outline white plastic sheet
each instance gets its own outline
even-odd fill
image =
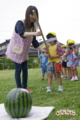
[[[12,118],[8,115],[6,111],[5,112],[4,104],[0,104],[0,120],[45,120],[49,115],[49,114],[56,108],[52,106],[48,107],[50,106],[45,107],[33,106],[32,107],[32,108],[29,114],[26,118],[17,118],[19,119],[15,118]]]

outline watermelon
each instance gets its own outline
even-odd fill
[[[7,113],[13,118],[23,118],[27,116],[31,110],[32,106],[32,100],[31,96],[29,92],[27,92],[27,90],[20,88],[15,88],[13,89],[8,93],[4,102],[4,106]]]

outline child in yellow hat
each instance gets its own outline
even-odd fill
[[[51,32],[49,33],[48,33],[46,37],[47,37],[47,44],[49,44],[49,49],[48,47],[49,53],[44,55],[47,57],[48,57],[47,71],[48,75],[48,83],[47,92],[51,92],[52,90],[52,83],[53,73],[57,72],[56,73],[59,85],[58,90],[59,91],[63,91],[62,81],[61,74],[60,74],[62,71],[61,58],[59,57],[63,54],[62,49],[60,45],[59,43],[58,45],[56,34],[52,32]]]
[[[68,48],[65,54],[65,56],[67,56],[68,63],[67,64],[67,65],[69,69],[69,71],[72,77],[71,80],[72,81],[78,80],[78,73],[77,68],[79,64],[77,63],[79,63],[78,58],[78,53],[79,51],[78,47],[75,46],[75,41],[70,39],[68,39],[67,42]]]
[[[43,46],[43,48],[42,52],[39,57],[40,59],[40,64],[42,75],[42,79],[40,80],[44,80],[45,74],[47,74],[47,67],[48,57],[44,56],[44,54],[45,54],[47,50],[46,51],[46,46]]]
[[[62,47],[63,55],[61,57],[62,62],[63,74],[63,78],[66,79],[67,77],[67,69],[68,71],[67,66],[67,57],[64,57],[65,51],[66,53],[67,46],[65,45],[60,46]]]

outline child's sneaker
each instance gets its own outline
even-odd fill
[[[61,86],[59,86],[58,91],[63,91],[63,87]]]
[[[70,81],[74,81],[75,79],[73,76]]]
[[[72,79],[72,76],[70,76],[69,79]]]
[[[52,92],[50,85],[48,88],[47,86],[47,91],[45,92]]]
[[[61,75],[61,78],[65,77],[63,76],[65,75]]]
[[[64,76],[64,79],[67,79],[67,76]]]
[[[76,82],[78,79],[78,77],[76,75],[74,79],[75,79]]]

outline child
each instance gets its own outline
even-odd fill
[[[68,65],[68,66],[71,70],[71,74],[72,76],[71,81],[78,80],[78,70],[77,72],[78,62],[79,62],[78,59],[78,47],[75,46],[75,42],[74,41],[69,39],[67,42],[68,46],[68,48],[65,54],[66,57],[67,55]]]
[[[64,55],[66,51],[67,46],[65,45],[60,46],[62,47],[62,50],[64,54],[61,56],[62,62],[63,72],[63,76],[65,80],[67,77],[67,57],[64,57]]]
[[[68,79],[71,79],[72,78],[72,74],[71,67],[69,67],[69,61],[67,59],[67,63],[68,75]],[[68,41],[71,39],[68,39],[67,42],[67,49],[65,54],[64,55],[67,53],[68,48]],[[69,54],[67,54],[67,55],[68,55]],[[67,56],[66,55],[66,57],[67,57]]]
[[[41,55],[40,53],[39,59],[40,57],[40,64],[42,72],[42,79],[40,80],[44,80],[44,76],[46,72],[47,75],[47,67],[48,57],[46,57],[45,58],[44,53],[46,53],[46,46],[43,46],[43,50]]]
[[[49,45],[48,49],[49,53],[44,55],[47,57],[48,57],[47,71],[48,75],[48,83],[47,92],[51,92],[53,90],[51,89],[52,83],[53,73],[57,72],[56,73],[56,74],[58,81],[59,86],[58,91],[63,91],[62,82],[62,80],[60,72],[62,72],[62,68],[60,58],[61,55],[63,54],[61,46],[57,43],[57,41],[56,34],[52,32],[48,33],[46,37],[47,37],[48,41],[47,39],[47,42]]]

